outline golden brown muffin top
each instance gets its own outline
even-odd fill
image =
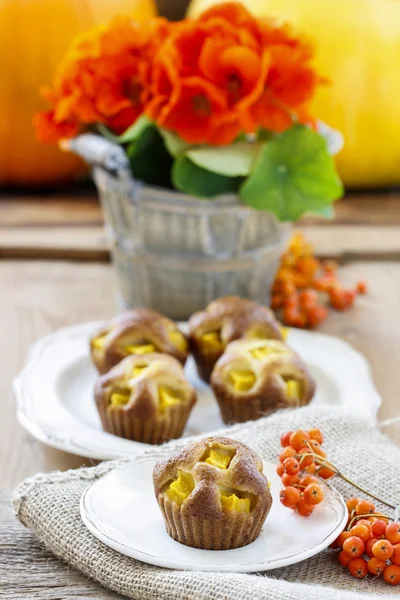
[[[180,403],[189,403],[193,406],[196,400],[195,391],[185,378],[182,366],[174,357],[164,354],[153,353],[142,356],[131,355],[127,357],[107,373],[98,379],[95,386],[95,397],[97,405],[110,410],[128,412],[144,419],[148,419],[156,416],[161,418],[168,415],[169,411],[176,405]]]
[[[282,340],[282,334],[280,326],[273,313],[268,307],[260,305],[250,300],[233,296],[218,299],[210,303],[204,311],[196,313],[189,319],[190,334],[199,340],[210,334],[217,333],[224,346],[232,341],[243,337],[268,339],[270,338]]]
[[[184,365],[188,354],[187,341],[174,322],[155,311],[148,309],[137,309],[124,312],[107,322],[102,329],[93,336],[90,342],[91,352],[95,363],[100,373],[105,373],[129,354],[144,355],[153,352],[165,353],[173,356]]]
[[[213,388],[219,393],[222,389],[231,396],[244,401],[263,395],[270,396],[276,395],[290,405],[297,406],[308,402],[313,396],[315,389],[315,384],[306,366],[297,354],[282,342],[275,340],[244,339],[233,342],[228,345],[223,355],[216,364],[213,371],[211,380]]]
[[[187,514],[192,516],[213,518],[228,510],[248,513],[264,510],[266,505],[270,506],[272,500],[267,479],[263,473],[263,464],[258,455],[245,445],[232,439],[221,437],[210,437],[179,450],[156,464],[153,471],[153,478],[156,497],[162,494],[168,497]]]

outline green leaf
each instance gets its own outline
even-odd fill
[[[152,122],[146,115],[142,115],[136,120],[134,124],[129,127],[121,136],[116,136],[110,132],[108,128],[101,124],[98,124],[98,128],[101,134],[108,139],[118,144],[125,144],[136,141],[142,134],[146,129],[153,126]]]
[[[158,129],[164,141],[166,147],[170,154],[175,157],[183,153],[193,146],[183,140],[177,135],[171,132],[161,128]]]
[[[229,146],[219,147],[210,147],[204,146],[191,149],[186,152],[186,156],[194,163],[198,166],[209,171],[229,177],[247,176],[251,172],[258,154],[262,146],[259,144],[246,143],[240,142]]]
[[[322,209],[329,205],[343,194],[343,188],[340,180],[335,170],[334,161],[328,152],[326,143],[323,137],[311,129],[300,125],[295,125],[283,133],[278,135],[264,145],[258,156],[252,173],[242,186],[240,192],[243,202],[257,209],[271,211],[282,221],[293,221],[298,219],[303,213]]]
[[[129,158],[132,171],[135,178],[151,185],[170,188],[172,187],[171,178],[171,172],[173,160],[165,147],[162,137],[155,126],[151,125],[143,129],[141,134],[136,141],[127,146],[127,153]]]
[[[214,197],[220,194],[237,192],[243,180],[242,178],[234,178],[221,175],[206,170],[198,166],[185,156],[176,159],[173,166],[172,173],[172,181],[175,188],[182,191],[195,196],[207,198]]]

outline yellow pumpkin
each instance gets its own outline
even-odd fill
[[[331,79],[332,84],[319,92],[315,100],[315,114],[332,126],[342,131],[345,137],[345,147],[337,158],[339,172],[347,187],[370,186],[386,186],[400,183],[400,0],[243,0],[242,4],[256,14],[262,16],[274,16],[290,22],[315,39],[318,45],[316,64],[320,71]],[[213,0],[193,0],[189,10],[190,16],[195,16],[217,2]]]
[[[82,163],[74,156],[62,153],[57,147],[41,144],[36,140],[32,125],[33,114],[47,106],[39,95],[39,87],[51,81],[56,67],[72,39],[77,33],[100,23],[108,21],[117,14],[131,14],[141,20],[153,17],[156,13],[155,0],[0,0],[0,62],[1,66],[0,85],[0,185],[23,186],[49,186],[70,181],[84,171]]]

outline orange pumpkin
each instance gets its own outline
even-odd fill
[[[40,86],[51,81],[57,65],[72,39],[78,32],[107,21],[117,14],[132,14],[136,19],[144,20],[157,14],[154,0],[0,0],[0,46],[1,66],[0,89],[0,185],[45,187],[70,181],[85,171],[81,162],[72,155],[63,153],[56,147],[41,144],[36,140],[32,125],[33,114],[47,107],[46,103],[40,98],[39,91]]]

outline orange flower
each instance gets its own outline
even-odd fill
[[[189,143],[231,144],[240,133],[256,133],[260,127],[276,132],[282,131],[292,125],[293,121],[310,122],[310,101],[317,86],[323,81],[309,65],[314,51],[308,40],[297,35],[287,26],[277,26],[274,22],[257,20],[240,3],[228,2],[212,8],[195,20],[188,19],[177,23],[169,23],[164,19],[155,19],[140,24],[127,18],[117,18],[108,26],[100,26],[77,38],[56,74],[53,87],[45,93],[51,109],[37,118],[35,123],[39,138],[52,140],[71,135],[97,123],[102,123],[120,134],[144,113],[160,126],[175,132]]]
[[[226,114],[227,105],[225,96],[217,87],[198,76],[184,78],[179,86],[179,91],[174,94],[174,99],[163,112],[158,121],[159,125],[177,133],[186,141],[194,144],[211,143],[215,144],[226,143],[225,140],[237,135],[238,131],[235,118],[231,124]]]
[[[65,127],[65,123],[80,123],[83,127],[97,123],[103,123],[119,134],[132,124],[142,114],[150,92],[150,61],[171,27],[165,19],[154,19],[145,24],[140,24],[125,18],[117,18],[107,27],[97,27],[76,39],[57,72],[51,94],[47,89],[46,96],[53,108],[34,121],[38,137],[44,141],[49,139],[48,131],[50,123],[52,128],[52,138],[56,137],[56,130],[59,125],[59,138],[77,134],[76,127]]]

